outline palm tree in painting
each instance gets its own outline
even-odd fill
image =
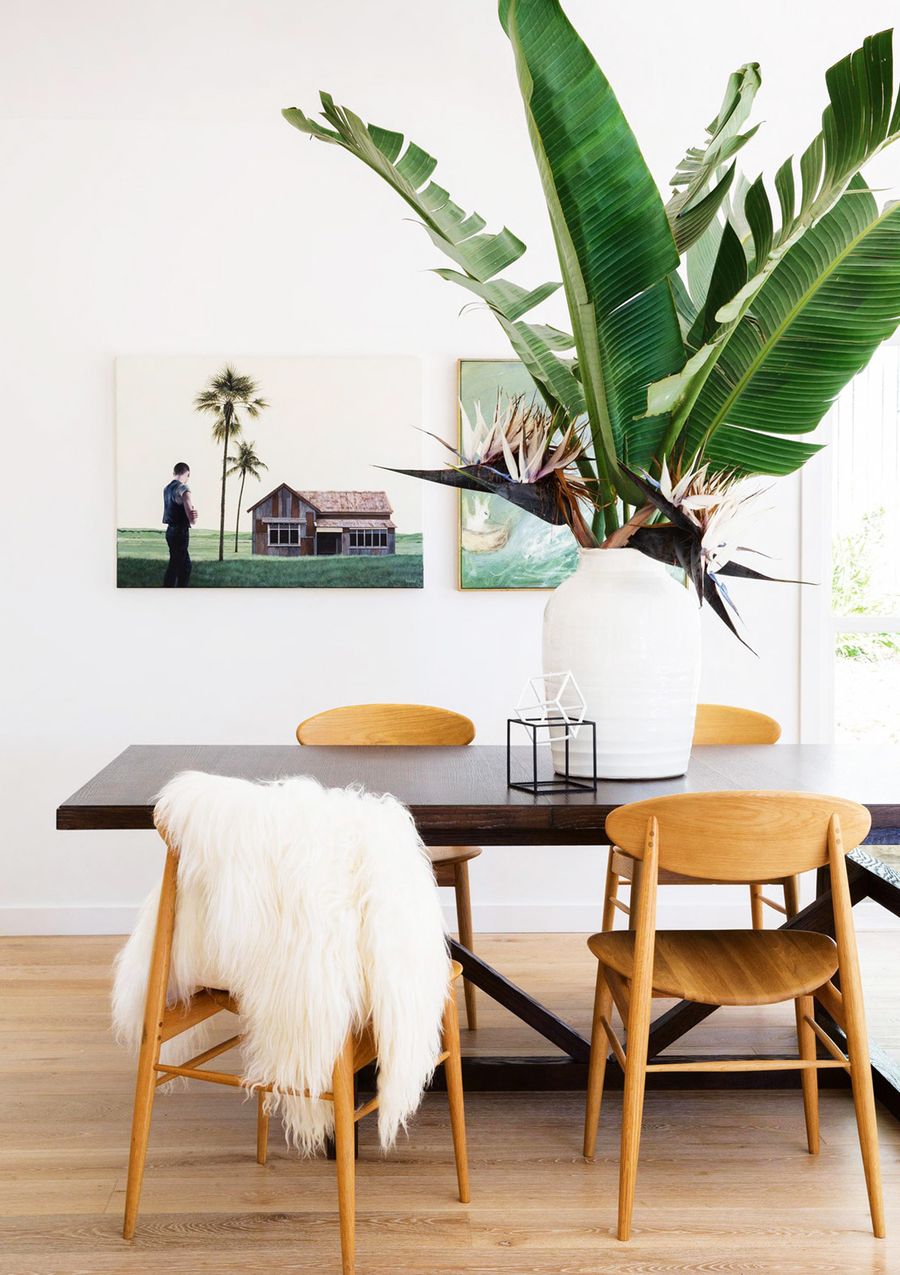
[[[234,552],[238,553],[239,523],[245,482],[248,475],[259,481],[261,477],[261,470],[269,469],[255,453],[255,442],[238,442],[237,454],[227,457],[232,466],[227,470],[227,478],[240,474],[241,478],[236,517],[235,531]]]
[[[211,378],[207,387],[194,400],[195,410],[212,414],[214,418],[212,433],[214,441],[222,443],[223,450],[218,561],[223,561],[228,456],[229,442],[242,432],[241,412],[252,418],[256,418],[261,410],[269,406],[266,400],[259,396],[257,383],[251,377],[239,374],[233,366],[226,364],[221,371]]]

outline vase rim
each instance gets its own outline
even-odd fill
[[[579,565],[599,566],[602,562],[604,569],[612,571],[656,571],[662,564],[635,549],[624,546],[613,549],[605,549],[601,547],[583,547],[579,546]]]

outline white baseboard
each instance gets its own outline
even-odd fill
[[[597,903],[509,903],[473,905],[473,925],[476,932],[491,933],[539,932],[556,933],[589,933],[600,928],[601,904]],[[657,923],[659,928],[744,928],[750,925],[749,901],[724,904],[664,900],[662,892],[658,898]],[[900,931],[900,919],[875,903],[863,901],[852,910],[858,931]],[[446,928],[455,929],[455,908],[451,902],[443,907]],[[767,926],[776,927],[783,919],[767,908]],[[616,927],[624,926],[626,920],[620,916]]]
[[[130,905],[115,906],[0,907],[0,935],[7,936],[98,935],[117,935],[130,933],[137,919],[138,907]]]
[[[130,905],[99,906],[0,907],[0,936],[52,935],[113,935],[130,933],[139,909]],[[486,933],[544,932],[551,933],[589,933],[600,928],[600,903],[518,903],[476,904],[473,908],[474,930]],[[658,923],[661,928],[743,928],[749,924],[749,906],[739,901],[726,904],[665,900],[661,893],[658,908]],[[900,920],[876,904],[864,900],[853,911],[859,931],[900,930]],[[443,908],[446,927],[455,930],[455,908],[448,901]],[[770,925],[778,922],[777,914],[771,913]]]

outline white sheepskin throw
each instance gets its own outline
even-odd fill
[[[378,1049],[379,1136],[386,1149],[418,1106],[440,1053],[442,1009],[447,995],[450,965],[431,865],[407,810],[396,799],[355,790],[325,789],[308,777],[265,784],[189,771],[172,780],[158,797],[154,818],[178,852],[178,890],[168,1003],[183,1002],[203,986],[229,990],[241,1009],[243,1082],[248,1088],[271,1082],[278,1088],[310,1091],[312,1100],[272,1094],[267,1103],[283,1120],[288,1141],[305,1154],[320,1149],[333,1128],[333,1105],[316,1097],[330,1090],[333,1065],[348,1032],[371,1020]],[[139,1047],[159,890],[145,901],[134,932],[117,958],[112,1018],[119,1038],[135,1049]],[[167,1043],[164,1061],[182,1062],[222,1036],[214,1018]]]

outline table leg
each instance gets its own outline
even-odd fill
[[[461,963],[464,977],[576,1061],[587,1063],[590,1055],[590,1042],[546,1007],[458,942],[450,939],[451,957]]]
[[[541,1091],[585,1089],[590,1043],[549,1009],[458,942],[450,940],[451,951],[472,983],[561,1050],[563,1056],[507,1057],[463,1056],[464,1085],[471,1090]],[[648,1078],[648,1088],[796,1088],[797,1078],[790,1072],[746,1073],[659,1075]],[[900,891],[894,881],[881,878],[882,865],[859,851],[848,857],[848,879],[852,904],[870,896],[900,915]],[[649,1042],[650,1061],[719,1007],[682,1001],[658,1017],[651,1026]],[[870,1046],[876,1097],[900,1118],[900,1069],[876,1046]],[[833,913],[830,889],[820,889],[815,900],[781,927],[833,934]],[[846,1076],[837,1071],[821,1072],[820,1083],[824,1088],[846,1084]],[[607,1088],[621,1088],[622,1078],[618,1064],[611,1058],[607,1071]],[[667,1054],[666,1061],[685,1061]],[[436,1088],[441,1086],[441,1077],[436,1075]]]

